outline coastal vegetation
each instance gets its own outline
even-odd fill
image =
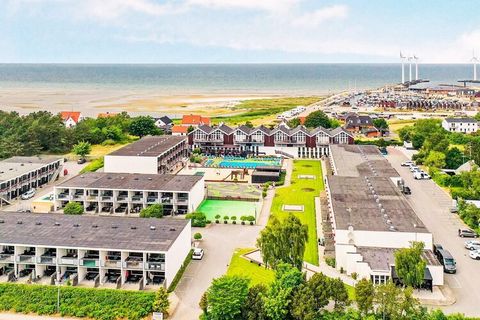
[[[93,319],[106,320],[122,319],[139,320],[144,318],[153,311],[154,301],[159,306],[164,307],[168,301],[156,301],[154,292],[131,291],[107,289],[89,288],[82,288],[67,286],[58,287],[54,286],[5,283],[0,283],[0,311],[12,311],[22,313],[36,313],[42,315],[49,315],[58,314],[63,317],[69,316],[80,317],[85,317]],[[59,308],[57,311],[57,297],[59,291]]]
[[[276,188],[271,210],[272,216],[281,221],[286,219],[290,213],[297,217],[302,223],[308,227],[308,238],[305,249],[304,260],[318,266],[318,251],[315,206],[315,199],[324,188],[322,176],[321,162],[314,160],[294,160],[292,174],[290,185]],[[290,205],[298,205],[303,206],[303,212],[283,211],[283,204]],[[302,179],[298,177],[312,175],[316,179]]]
[[[107,117],[85,119],[72,128],[66,128],[60,116],[44,111],[35,112],[22,116],[15,112],[0,111],[0,159],[16,156],[30,156],[42,154],[64,154],[70,152],[75,145],[82,146],[89,144],[93,146],[89,152],[85,153],[85,149],[75,151],[81,151],[80,156],[88,154],[95,158],[95,145],[103,144],[107,146],[119,144],[124,144],[136,139],[140,136],[148,134],[157,134],[162,133],[154,125],[154,120],[150,117],[131,117],[125,112]]]
[[[212,118],[212,122],[215,124],[222,122],[231,125],[240,125],[249,122],[255,125],[272,123],[275,118],[274,116],[283,112],[294,108],[298,106],[306,106],[322,100],[322,98],[317,96],[311,97],[285,97],[266,99],[259,99],[245,100],[230,109],[235,114],[228,116],[220,116]]]

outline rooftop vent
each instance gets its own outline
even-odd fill
[[[115,229],[119,228],[118,227],[117,225],[114,225],[110,228]]]
[[[34,224],[38,225],[42,225],[42,223],[41,222],[37,222]]]
[[[135,226],[131,226],[130,229],[135,230],[138,228]]]
[[[151,176],[150,178],[149,176],[148,180],[152,180]]]
[[[54,225],[55,226],[60,226],[60,223],[59,222],[55,222]]]
[[[92,228],[98,228],[98,225],[92,225]]]
[[[3,218],[1,221],[0,219],[0,223],[4,223],[4,222]]]
[[[392,224],[389,228],[390,231],[396,231],[396,229]]]
[[[176,231],[176,229],[174,228],[170,228],[169,231]]]
[[[81,225],[77,224],[74,224],[73,227],[79,227]]]
[[[21,221],[17,221],[17,224],[23,224],[23,222]]]
[[[152,225],[151,227],[150,225],[150,230],[156,230],[156,227]]]

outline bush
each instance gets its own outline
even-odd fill
[[[194,239],[197,240],[201,240],[202,238],[202,234],[198,232],[194,234]]]
[[[193,249],[191,249],[184,261],[183,263],[169,287],[167,292],[173,292],[178,284],[178,283],[182,277],[182,276],[185,271],[185,270],[191,261],[192,259]]]
[[[64,214],[73,215],[80,215],[84,213],[84,209],[83,205],[82,205],[77,202],[70,202],[65,206],[64,210]]]
[[[117,142],[111,139],[107,139],[101,143],[104,146],[109,146],[117,144]]]
[[[60,315],[63,317],[67,316],[76,317],[84,317],[102,320],[127,319],[135,320],[144,318],[153,311],[153,304],[155,297],[155,293],[151,292],[118,290],[91,288],[83,288],[68,286],[60,287]],[[22,313],[36,313],[42,315],[51,315],[56,313],[57,297],[57,287],[53,286],[6,283],[0,283],[0,311],[12,311]]]
[[[358,276],[358,273],[355,272],[351,273],[351,275],[352,279],[357,280]]]
[[[83,168],[80,172],[80,173],[93,172],[94,172],[103,167],[104,167],[104,158],[103,157],[93,160]]]
[[[237,218],[236,216],[231,216],[231,218],[229,219],[231,219],[233,224],[236,224],[237,220],[236,222]]]
[[[267,195],[267,191],[263,190],[262,193],[262,198],[265,198]]]
[[[336,266],[336,262],[335,258],[331,257],[326,257],[325,260],[326,264],[331,267],[335,268]]]
[[[244,226],[247,220],[248,220],[247,216],[241,216],[240,218],[242,226],[243,224]]]
[[[204,213],[200,212],[192,212],[194,213],[190,213],[185,216],[186,219],[190,219],[192,221],[191,223],[192,227],[205,227],[207,223],[206,217]]]
[[[163,216],[163,205],[161,204],[154,204],[145,208],[140,211],[140,217],[145,218],[162,218]]]

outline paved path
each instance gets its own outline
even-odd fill
[[[447,312],[461,312],[468,316],[480,316],[480,278],[478,275],[480,268],[480,261],[471,260],[468,256],[468,251],[464,247],[464,239],[458,237],[457,232],[458,228],[466,227],[458,216],[449,212],[452,202],[451,197],[431,180],[414,180],[410,171],[405,167],[401,167],[401,162],[407,160],[406,156],[399,150],[394,148],[388,148],[389,154],[387,158],[405,181],[406,185],[410,187],[413,195],[407,196],[407,199],[419,217],[434,237],[434,243],[440,243],[445,248],[450,251],[457,262],[457,274],[453,275],[449,274],[445,274],[445,282],[452,289],[457,301],[454,305],[440,308]]]

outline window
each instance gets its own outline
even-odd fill
[[[387,275],[371,275],[371,281],[376,285],[384,284],[389,280],[389,276]]]

